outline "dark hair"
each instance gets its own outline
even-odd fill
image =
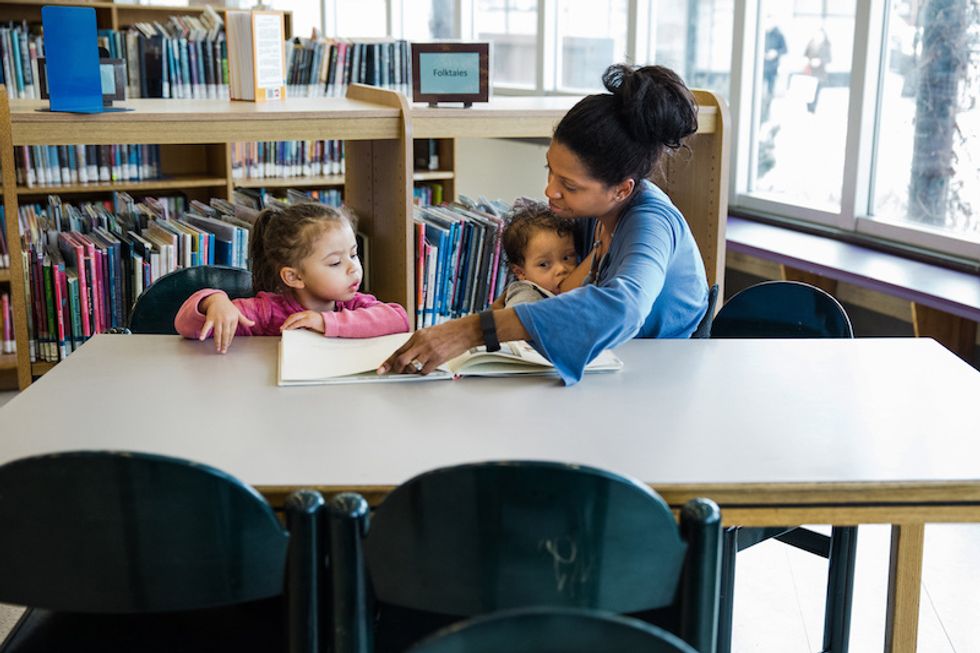
[[[329,228],[337,225],[348,224],[353,231],[356,227],[356,216],[347,209],[340,209],[317,203],[300,203],[283,208],[267,208],[261,212],[254,225],[251,235],[250,254],[254,292],[278,292],[284,289],[279,272],[284,267],[296,267],[312,252],[316,239]]]
[[[516,200],[512,210],[507,216],[507,222],[502,237],[502,243],[508,262],[512,265],[524,265],[526,247],[532,236],[539,230],[555,231],[559,236],[572,235],[572,222],[556,215],[550,210],[546,204],[523,198]]]
[[[602,78],[607,93],[588,96],[580,101],[564,116],[555,129],[553,138],[568,148],[580,158],[592,177],[610,187],[630,178],[637,182],[649,176],[666,148],[673,150],[681,147],[683,139],[697,131],[697,104],[691,92],[676,73],[663,66],[636,67],[617,63],[606,70]]]

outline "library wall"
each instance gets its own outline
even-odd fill
[[[520,141],[504,139],[470,139],[458,138],[456,142],[456,193],[475,198],[481,195],[491,199],[501,199],[510,203],[515,197],[524,196],[540,199],[544,197],[544,190],[547,179],[545,167],[546,146]]]

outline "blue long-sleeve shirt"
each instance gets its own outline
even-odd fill
[[[585,366],[604,349],[615,347],[633,337],[689,338],[706,311],[708,290],[702,258],[686,221],[664,192],[648,181],[643,181],[617,223],[608,253],[597,276],[591,283],[542,301],[515,306],[517,314],[537,348],[554,364],[566,385],[580,381]]]

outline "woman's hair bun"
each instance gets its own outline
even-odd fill
[[[602,78],[604,86],[616,99],[622,124],[637,142],[655,147],[659,145],[673,149],[679,148],[683,139],[697,131],[697,104],[691,92],[677,74],[668,68],[656,65],[640,67],[624,64],[616,64],[607,68]]]

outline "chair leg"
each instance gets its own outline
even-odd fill
[[[718,622],[717,653],[730,653],[732,641],[733,604],[734,594],[736,557],[738,549],[738,537],[739,527],[729,527],[724,529],[722,546],[721,567],[720,600]]]
[[[849,636],[853,594],[854,575],[857,541],[857,527],[832,527],[825,611],[823,646],[822,653],[847,653]]]

